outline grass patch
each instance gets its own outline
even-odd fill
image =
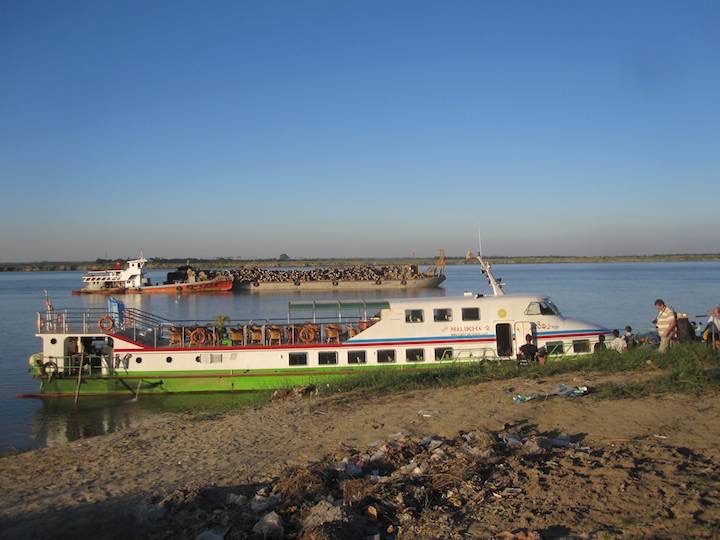
[[[545,365],[519,366],[513,361],[474,363],[457,363],[433,366],[404,366],[391,369],[371,369],[321,387],[322,394],[331,394],[356,391],[372,394],[385,394],[394,392],[460,386],[496,380],[507,380],[517,378],[540,378],[569,373],[617,373],[642,370],[661,373],[645,381],[629,384],[603,384],[593,390],[603,398],[623,398],[670,392],[691,392],[700,393],[720,389],[720,356],[700,343],[675,346],[662,356],[655,349],[638,348],[621,354],[609,351],[586,355],[553,359]]]

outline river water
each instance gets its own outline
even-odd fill
[[[27,372],[27,358],[39,350],[40,342],[34,335],[35,313],[43,308],[43,291],[47,290],[56,309],[67,307],[104,307],[107,299],[99,296],[71,296],[69,291],[80,286],[80,272],[0,273],[0,453],[63,443],[69,440],[101,434],[136,425],[162,411],[186,411],[201,414],[212,414],[245,406],[264,399],[265,395],[237,394],[141,396],[137,402],[126,398],[81,397],[78,407],[69,399],[18,399],[16,394],[36,392],[39,385]],[[650,331],[655,312],[652,302],[660,296],[677,310],[693,315],[703,315],[712,307],[720,303],[720,262],[679,262],[671,263],[546,264],[542,265],[497,265],[495,275],[501,277],[508,293],[537,293],[551,296],[564,315],[596,322],[610,328],[621,328],[628,324],[638,331]],[[439,288],[412,291],[345,293],[246,293],[181,296],[163,295],[151,296],[133,295],[121,298],[127,304],[170,319],[212,319],[220,313],[235,319],[265,319],[286,317],[288,302],[300,300],[357,299],[374,300],[396,296],[453,296],[468,291],[490,293],[476,265],[459,265],[446,268],[447,281]],[[165,271],[150,271],[152,282],[163,280]]]

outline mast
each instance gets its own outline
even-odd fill
[[[491,264],[489,262],[485,262],[480,253],[475,256],[480,265],[482,274],[486,277],[494,296],[500,296],[504,295],[503,288],[500,278],[495,278],[492,272]]]

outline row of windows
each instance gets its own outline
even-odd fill
[[[338,364],[338,351],[323,351],[318,353],[318,365],[334,365]],[[367,354],[365,350],[347,351],[347,364],[367,364]],[[421,362],[425,361],[425,349],[418,348],[405,350],[405,362]],[[397,355],[394,349],[377,350],[377,363],[395,363],[397,360]],[[308,354],[305,352],[291,352],[289,355],[289,366],[301,366],[308,365]],[[444,347],[434,349],[434,358],[436,361],[451,360],[453,356],[453,352],[452,348]]]
[[[320,351],[318,355],[318,365],[338,365],[338,351]],[[367,352],[363,350],[347,351],[347,364],[367,364]],[[418,348],[405,350],[405,362],[423,362],[425,358],[425,349]],[[308,365],[308,356],[306,352],[290,352],[289,357],[289,366],[301,366]],[[395,363],[397,355],[394,349],[377,350],[377,363]],[[453,356],[453,349],[448,347],[434,348],[434,357],[435,361],[450,360]],[[564,343],[560,341],[546,343],[545,347],[550,355],[559,355],[564,354]],[[574,340],[572,344],[573,352],[578,353],[590,352],[590,340]],[[222,363],[222,354],[211,354],[207,363]],[[138,364],[142,363],[142,357],[136,357],[135,360]],[[170,363],[174,360],[169,355],[165,362]],[[198,364],[202,357],[198,356],[194,359]]]
[[[436,322],[449,322],[453,320],[453,313],[451,308],[439,308],[437,309],[433,309],[433,320]],[[408,323],[419,323],[424,322],[424,309],[409,309],[405,311],[405,321]],[[480,312],[479,308],[461,308],[461,316],[463,321],[480,321]]]

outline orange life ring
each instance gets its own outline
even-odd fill
[[[115,324],[113,319],[109,316],[102,316],[98,321],[98,325],[100,329],[104,332],[109,332],[113,329]]]
[[[300,331],[299,336],[300,341],[304,343],[309,343],[315,340],[316,333],[313,327],[308,325],[303,327]]]
[[[202,328],[197,328],[191,332],[190,336],[191,342],[201,345],[205,343],[207,338],[206,331]]]

